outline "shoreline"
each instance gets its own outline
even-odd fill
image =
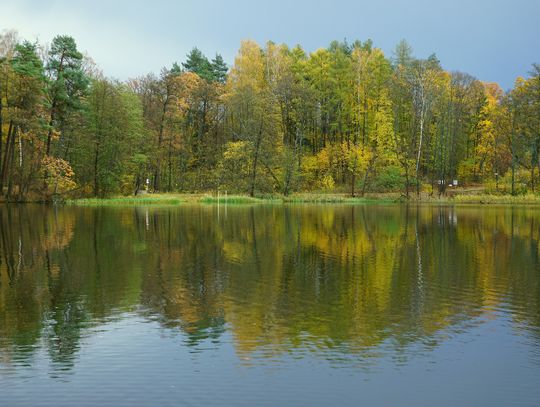
[[[117,196],[102,198],[87,198],[71,199],[55,202],[41,200],[29,201],[1,201],[0,204],[51,204],[71,206],[131,206],[135,205],[144,206],[170,206],[190,204],[205,204],[216,205],[220,204],[241,205],[265,204],[270,205],[301,204],[322,204],[375,205],[379,204],[390,205],[475,205],[487,206],[494,205],[501,205],[540,206],[540,195],[533,194],[521,195],[459,194],[452,196],[445,196],[440,198],[422,194],[418,197],[414,194],[410,195],[409,200],[399,193],[390,193],[370,194],[364,197],[352,197],[346,194],[304,193],[299,193],[287,196],[279,195],[261,195],[254,197],[246,195],[220,195],[188,193],[165,193],[161,194],[148,194],[140,196]]]
[[[385,194],[369,195],[365,197],[353,197],[337,194],[320,194],[312,193],[296,194],[288,196],[272,195],[253,197],[246,195],[234,195],[218,196],[207,194],[167,193],[165,194],[150,194],[142,196],[125,196],[105,198],[87,198],[67,200],[61,204],[73,206],[82,206],[163,205],[171,206],[189,204],[230,204],[234,205],[257,204],[273,204],[277,205],[292,204],[350,204],[355,205],[378,204],[422,204],[445,205],[517,205],[540,206],[540,195],[491,195],[487,194],[473,195],[457,195],[450,197],[437,198],[426,195],[418,197],[411,195],[408,200],[399,194]]]

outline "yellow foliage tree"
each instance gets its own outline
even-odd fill
[[[62,194],[75,189],[76,185],[75,181],[73,179],[75,174],[68,162],[60,158],[49,156],[45,156],[42,161],[42,167],[46,176],[45,179],[48,191],[55,195],[58,194]]]

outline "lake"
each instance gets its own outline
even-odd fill
[[[540,400],[540,209],[513,207],[472,207],[381,205],[198,205],[162,207],[57,207],[33,205],[0,206],[0,405],[225,406],[539,406]]]

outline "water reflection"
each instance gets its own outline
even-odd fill
[[[425,353],[487,321],[501,319],[537,350],[540,343],[540,269],[539,265],[540,211],[520,208],[364,206],[234,206],[226,208],[213,206],[184,206],[172,208],[60,208],[29,206],[0,206],[0,374],[33,365],[38,352],[46,352],[54,376],[73,369],[87,338],[99,335],[100,328],[110,322],[130,319],[158,324],[164,332],[181,335],[183,345],[198,353],[231,341],[238,360],[245,365],[264,364],[284,356],[326,359],[336,365],[372,366],[381,357],[389,355],[396,365],[404,364],[417,353]]]

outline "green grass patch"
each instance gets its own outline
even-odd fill
[[[101,198],[90,198],[67,200],[65,203],[69,205],[90,206],[111,206],[134,205],[176,205],[186,203],[221,204],[268,204],[301,203],[332,204],[340,203],[355,204],[378,203],[387,203],[396,202],[395,198],[387,197],[350,197],[345,194],[323,194],[306,193],[302,194],[295,194],[290,196],[274,195],[263,195],[255,197],[251,197],[246,195],[220,195],[219,198],[215,195],[203,194],[151,194],[142,196]]]
[[[357,197],[352,197],[344,195],[334,194],[308,194],[296,194],[289,196],[283,198],[283,201],[289,203],[345,203],[354,204],[377,203],[388,203],[396,201],[390,198]]]
[[[382,204],[407,202],[397,194],[379,194],[353,198],[344,194],[308,193],[298,193],[289,196],[273,195],[263,195],[255,197],[244,195],[222,195],[218,196],[207,194],[150,194],[141,196],[100,198],[90,198],[70,200],[65,201],[67,205],[90,206],[155,205],[177,205],[189,203],[218,204],[303,204],[307,203],[320,204]],[[482,194],[459,194],[453,197],[443,197],[439,198],[426,196],[417,197],[412,194],[409,203],[444,204],[494,204],[517,205],[540,205],[540,195],[532,194],[512,196],[508,195]]]
[[[502,204],[525,205],[540,205],[540,196],[535,194],[517,195],[516,196],[508,195],[481,194],[479,195],[457,195],[448,201],[459,204]]]
[[[177,205],[185,202],[188,200],[175,196],[166,197],[162,196],[146,196],[142,197],[126,197],[104,198],[90,198],[71,200],[67,200],[66,204],[70,205],[89,206],[119,205]]]
[[[270,199],[264,198],[253,197],[242,195],[220,195],[219,197],[215,196],[208,195],[200,198],[199,197],[198,202],[202,203],[213,204],[221,203],[219,204],[253,204],[258,203],[279,202],[279,200],[274,198]]]

